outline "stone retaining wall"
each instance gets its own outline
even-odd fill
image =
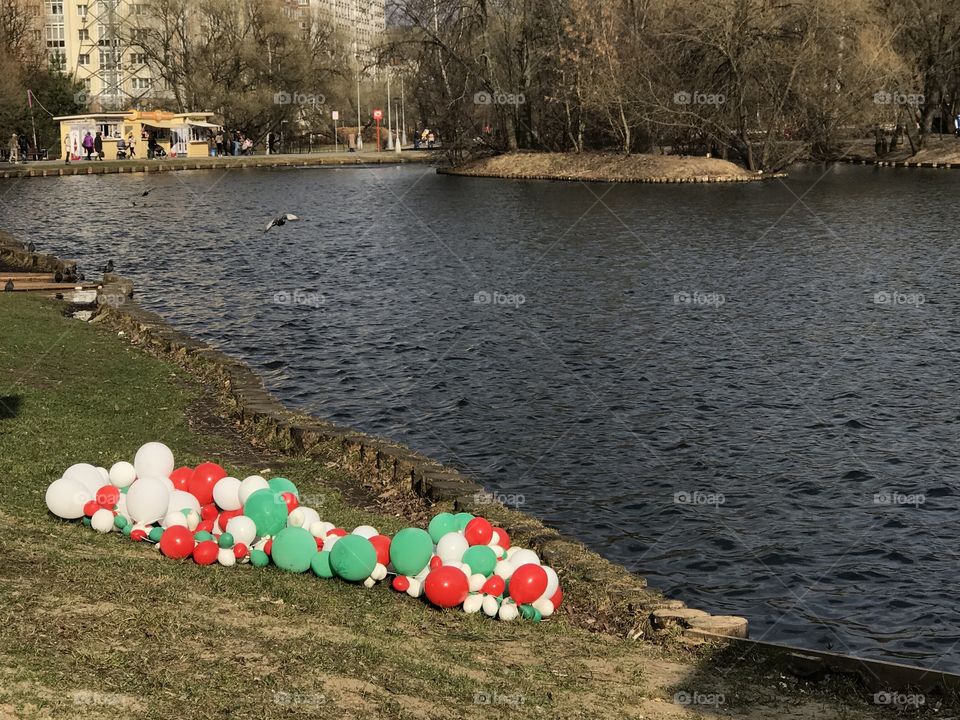
[[[542,180],[588,182],[601,182],[647,184],[721,183],[754,182],[787,177],[787,173],[773,173],[765,175],[745,176],[722,175],[718,176],[705,175],[681,177],[659,176],[630,178],[616,177],[597,177],[554,174],[550,175],[527,173],[521,173],[501,174],[481,171],[461,170],[449,167],[436,169],[438,174],[453,175],[467,177],[480,177],[506,179]]]

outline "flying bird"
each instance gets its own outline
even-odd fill
[[[287,222],[300,221],[299,217],[290,213],[286,213],[271,220],[264,230],[265,233],[275,226],[284,226]]]

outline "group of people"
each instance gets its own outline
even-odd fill
[[[436,141],[436,136],[434,132],[428,128],[425,128],[421,131],[414,131],[413,138],[414,149],[423,149],[421,148],[433,149]]]
[[[222,156],[231,155],[236,156],[253,154],[254,143],[252,139],[248,137],[243,133],[237,130],[225,134],[223,131],[218,131],[211,137],[210,144],[210,150],[211,156]]]
[[[8,156],[9,163],[18,164],[25,161],[29,151],[29,143],[26,136],[22,133],[13,132],[10,138],[8,148],[9,153]]]

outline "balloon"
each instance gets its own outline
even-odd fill
[[[519,612],[516,604],[508,600],[503,602],[500,607],[498,615],[501,620],[510,621],[517,619]]]
[[[130,463],[123,460],[112,465],[108,473],[111,484],[119,488],[127,487],[133,483],[136,478],[136,472],[134,466]]]
[[[362,525],[355,528],[352,532],[352,534],[359,535],[368,539],[379,534],[377,530],[371,526],[367,525]]]
[[[516,548],[514,549],[508,550],[508,558],[514,566],[519,568],[521,565],[533,563],[537,565],[541,564],[540,560],[536,553],[531,550],[520,548]]]
[[[130,524],[127,518],[123,516],[118,514],[113,518],[113,522],[115,527],[121,530],[126,530],[125,534],[129,536],[130,530]]]
[[[98,532],[103,533],[111,532],[114,528],[114,515],[109,509],[101,508],[96,511],[91,518],[91,527]]]
[[[390,545],[389,558],[398,574],[414,576],[424,569],[430,561],[433,553],[433,540],[428,532],[418,528],[410,528],[401,529],[393,538]]]
[[[94,466],[86,463],[81,463],[70,466],[63,474],[63,477],[80,482],[89,492],[92,498],[104,483],[100,474]]]
[[[378,562],[375,567],[370,576],[371,579],[377,582],[384,580],[388,574],[386,566]]]
[[[244,515],[240,515],[231,519],[227,524],[225,530],[231,534],[236,542],[250,545],[256,539],[256,525],[252,519]]]
[[[182,512],[174,511],[166,514],[160,522],[161,527],[166,528],[178,526],[190,529],[186,517]]]
[[[272,489],[263,489],[255,492],[249,496],[243,507],[243,514],[252,519],[256,526],[257,534],[261,536],[274,535],[286,526],[287,518],[287,507],[281,496]]]
[[[262,550],[254,549],[250,553],[250,559],[252,565],[259,568],[266,567],[269,563],[269,557]]]
[[[466,550],[462,557],[462,562],[468,564],[473,571],[487,577],[493,574],[497,561],[495,553],[489,546],[483,545],[474,545]]]
[[[221,548],[218,550],[217,561],[220,565],[227,567],[233,567],[236,563],[236,558],[232,550],[233,549],[227,549]]]
[[[96,469],[100,475],[103,484],[109,484],[109,473],[107,469],[103,467],[97,466]]]
[[[495,544],[504,549],[509,549],[510,545],[510,538],[506,531],[502,528],[496,527],[493,528],[491,544]]]
[[[176,559],[183,559],[189,557],[193,551],[194,547],[194,539],[192,534],[186,527],[178,526],[172,526],[164,530],[160,540],[160,550],[165,556]]]
[[[47,489],[45,497],[46,504],[51,513],[58,517],[65,519],[76,519],[84,516],[84,505],[93,500],[93,495],[84,484],[77,480],[64,477],[54,481]]]
[[[216,483],[227,476],[226,471],[216,463],[205,462],[197,466],[187,484],[187,491],[194,495],[202,505],[213,502],[213,490]]]
[[[492,617],[497,616],[500,607],[500,603],[497,597],[488,594],[483,597],[482,608],[485,615]]]
[[[444,535],[457,530],[457,525],[453,515],[449,513],[439,513],[429,522],[428,531],[434,543],[437,543]]]
[[[236,510],[224,511],[219,514],[216,521],[221,531],[226,531],[226,526],[232,518],[242,515],[242,509],[238,509]]]
[[[510,596],[520,605],[531,603],[538,599],[543,595],[548,583],[548,576],[542,566],[532,563],[527,563],[517,567],[510,578],[509,590]]]
[[[542,618],[542,614],[531,604],[525,604],[520,606],[520,613],[523,618],[537,622],[539,622]]]
[[[316,510],[304,506],[300,506],[291,512],[287,519],[288,526],[301,527],[312,532],[312,525],[320,521],[319,515]]]
[[[399,592],[406,592],[410,586],[410,579],[403,575],[398,575],[392,580],[392,585],[393,589]]]
[[[471,574],[468,580],[470,592],[473,593],[480,593],[486,581],[486,577],[478,572],[474,574]]]
[[[250,554],[250,551],[246,545],[242,543],[237,543],[233,545],[233,550],[235,557],[239,560],[245,558]]]
[[[481,590],[485,594],[496,596],[500,596],[504,593],[506,585],[504,579],[497,575],[493,575],[487,579]]]
[[[220,479],[216,482],[213,488],[213,500],[220,509],[225,510],[237,510],[241,508],[242,504],[239,497],[241,483],[239,479],[227,476]]]
[[[478,594],[471,594],[463,601],[463,608],[465,613],[471,614],[479,612],[482,608],[483,601],[484,599],[482,595]]]
[[[313,536],[322,538],[326,537],[330,530],[335,529],[332,523],[320,521],[315,521],[308,528]]]
[[[467,525],[475,516],[469,513],[461,512],[454,515],[454,519],[456,530],[461,532],[464,531]]]
[[[450,532],[443,536],[437,544],[437,554],[445,565],[451,562],[459,562],[462,558],[469,546],[466,539],[458,532]]]
[[[89,518],[93,516],[101,507],[96,500],[91,500],[84,504],[83,509],[83,515]]]
[[[494,572],[495,574],[505,580],[508,580],[514,572],[516,568],[508,559],[504,561],[499,561],[496,566]]]
[[[150,541],[158,544],[164,532],[164,529],[159,527],[154,527],[149,530],[148,537]]]
[[[378,534],[368,538],[371,543],[374,547],[377,555],[377,562],[385,566],[390,563],[390,555],[391,537]]]
[[[244,479],[241,483],[238,495],[242,506],[253,493],[259,490],[269,488],[267,481],[261,476],[254,475]]]
[[[137,522],[145,524],[153,524],[167,513],[171,491],[164,479],[156,477],[141,477],[130,486],[126,495],[127,501],[127,509],[131,517]]]
[[[423,584],[421,580],[416,578],[411,578],[409,581],[409,586],[406,592],[409,596],[416,598],[420,597],[423,593]]]
[[[474,517],[467,525],[464,531],[464,535],[469,545],[473,546],[478,545],[488,545],[493,537],[493,531],[492,526],[486,519],[479,517]]]
[[[563,593],[561,589],[558,589],[554,595],[549,599],[554,608],[555,609],[559,607],[563,599]]]
[[[173,452],[165,445],[158,442],[148,442],[138,449],[133,464],[138,478],[153,477],[160,477],[169,478],[175,467]]]
[[[431,571],[443,566],[443,562],[440,557],[435,555],[430,558],[429,564],[429,570]]]
[[[331,534],[326,536],[323,540],[324,545],[324,549],[330,551],[334,546],[339,539],[344,536],[335,535]]]
[[[204,566],[213,564],[217,560],[219,549],[216,542],[212,540],[206,540],[197,544],[193,552],[193,558],[196,563]]]
[[[218,541],[218,546],[221,548],[231,548],[235,545],[235,540],[232,534],[228,532],[223,532]]]
[[[355,535],[346,535],[337,541],[330,552],[330,561],[333,571],[340,577],[348,581],[359,582],[369,577],[376,565],[377,561],[376,551],[368,539]]]
[[[194,539],[196,543],[202,543],[202,542],[214,540],[214,536],[208,531],[198,530],[194,532]]]
[[[269,488],[279,493],[291,492],[299,499],[299,492],[295,485],[288,479],[281,477],[274,477],[268,481]]]
[[[210,503],[200,507],[200,517],[204,520],[214,520],[219,517],[219,512],[215,503]]]
[[[334,573],[331,567],[330,558],[331,553],[328,551],[322,551],[317,553],[312,557],[310,566],[313,572],[319,577],[328,579],[333,577]]]
[[[454,607],[464,602],[469,592],[469,586],[466,576],[457,568],[443,566],[432,571],[428,574],[424,583],[424,592],[430,602],[442,608]]]
[[[181,467],[176,469],[170,474],[169,479],[173,483],[174,489],[186,491],[189,481],[193,474],[194,469],[189,467]]]
[[[292,528],[288,527],[279,531],[274,539],[271,555],[274,563],[282,569],[291,572],[302,573],[310,569],[313,557],[318,553],[315,540],[310,533],[302,528]]]
[[[556,593],[559,588],[559,579],[554,569],[548,566],[542,566],[547,575],[548,579],[547,587],[541,597],[544,599],[549,599]]]
[[[180,512],[186,510],[193,510],[200,513],[201,506],[197,498],[191,493],[181,490],[174,490],[169,493],[169,498],[166,510],[167,513]]]
[[[533,603],[532,607],[536,609],[541,615],[544,618],[550,617],[554,613],[555,609],[549,599],[541,598]]]

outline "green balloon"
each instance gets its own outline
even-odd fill
[[[464,513],[459,513],[454,516],[455,526],[455,530],[464,531],[467,525],[475,516],[469,513],[462,512]]]
[[[437,543],[444,534],[457,531],[457,525],[453,515],[449,513],[443,512],[432,518],[428,526],[428,531],[433,543]]]
[[[163,527],[154,527],[149,531],[148,537],[151,542],[158,543],[160,540],[164,531]]]
[[[400,530],[392,539],[389,550],[390,560],[399,575],[414,576],[421,572],[428,564],[433,554],[433,542],[430,533],[422,529],[413,527]]]
[[[132,524],[127,524],[122,528],[122,532],[125,536],[129,537],[132,533]]]
[[[268,484],[269,488],[279,493],[292,492],[299,499],[299,492],[294,483],[288,479],[281,477],[276,477],[268,480]]]
[[[274,535],[286,526],[288,510],[286,504],[280,494],[271,488],[257,490],[249,496],[246,503],[243,507],[243,514],[249,517],[255,523],[257,536]]]
[[[250,560],[252,565],[259,568],[266,567],[269,563],[269,556],[264,551],[257,549],[252,549],[250,555]]]
[[[91,518],[89,517],[83,517],[82,520],[82,524],[88,527],[91,526]]]
[[[497,562],[496,552],[488,546],[476,545],[471,547],[463,554],[462,561],[468,565],[473,573],[479,573],[489,578],[493,573]]]
[[[198,531],[194,533],[194,538],[197,543],[213,540],[214,536],[210,532],[206,531]]]
[[[221,534],[217,545],[221,548],[228,549],[233,547],[235,543],[234,537],[230,532],[225,532]]]
[[[114,523],[115,527],[122,530],[127,527],[128,523],[127,519],[122,515],[117,515],[114,519]]]
[[[274,563],[283,570],[300,573],[310,569],[313,558],[318,552],[316,541],[309,531],[299,527],[289,527],[280,531],[274,538],[272,544],[271,556]]]
[[[341,537],[334,545],[330,553],[330,564],[336,575],[348,581],[359,582],[368,578],[375,568],[377,561],[376,550],[367,538],[352,534]]]
[[[334,573],[331,567],[330,558],[331,553],[328,551],[322,551],[315,554],[311,561],[311,569],[319,577],[328,579],[333,577]]]

